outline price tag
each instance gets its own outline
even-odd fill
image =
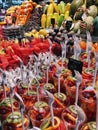
[[[69,69],[72,71],[72,75],[75,76],[74,70],[76,70],[80,72],[81,75],[82,72],[83,62],[70,58],[69,57],[68,68]]]

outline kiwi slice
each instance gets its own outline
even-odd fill
[[[87,71],[85,72],[92,73],[94,72],[94,70],[89,68],[85,70]]]
[[[21,113],[19,112],[14,112],[12,116],[12,112],[7,118],[6,121],[9,123],[17,123],[21,122]]]
[[[50,126],[51,118],[48,119],[44,121],[46,122],[42,122],[44,123],[41,125],[41,130],[45,130]]]
[[[48,90],[53,89],[54,89],[54,85],[50,83],[48,83],[44,85],[44,89]]]
[[[38,93],[35,91],[29,91],[29,93],[27,94],[32,95],[36,95]]]
[[[67,71],[67,69],[63,69],[62,72],[62,74],[65,74]]]
[[[41,101],[40,102],[36,102],[35,105],[36,108],[43,108],[49,105],[45,102]]]
[[[92,130],[96,130],[96,122],[89,122],[88,125],[89,129]]]
[[[36,81],[36,78],[33,79],[31,85],[33,85],[37,84],[37,81],[38,80],[40,82],[42,78],[41,77],[37,77],[37,79]]]
[[[8,98],[4,99],[0,104],[0,106],[10,106],[10,99]],[[13,98],[12,102],[16,101],[14,100]]]
[[[35,78],[32,80],[32,85],[35,85],[37,82]]]
[[[55,93],[54,96],[62,101],[65,101],[67,97],[66,96],[64,93],[60,93],[60,95],[57,94],[59,93]]]
[[[77,115],[77,110],[76,110],[74,105],[70,105],[72,106],[69,106],[69,110],[76,115]]]
[[[23,88],[27,88],[29,87],[25,84],[21,84],[21,87]]]

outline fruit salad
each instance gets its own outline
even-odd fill
[[[15,111],[12,116],[12,113],[8,115],[5,121],[4,122],[4,130],[10,130],[8,129],[17,130],[22,130],[22,122],[21,113],[16,111],[16,113]],[[27,115],[24,114],[23,117],[24,121],[23,119],[24,129],[25,130],[27,130],[29,125],[29,117],[28,119]]]
[[[48,104],[47,103],[43,101],[38,101],[40,102],[36,102],[29,111],[29,115],[33,125],[37,127],[40,127],[40,124],[50,116],[50,109]]]
[[[96,111],[96,96],[94,90],[87,90],[86,88],[82,88],[82,90],[81,88],[79,93],[80,105],[83,110],[84,110],[87,116],[87,118],[90,122],[91,121],[95,119]]]
[[[0,116],[2,119],[6,119],[6,118],[8,115],[9,114],[12,112],[10,100],[9,98],[4,98],[0,103]],[[12,100],[13,106],[14,111],[19,110],[20,105],[18,101],[14,99]]]

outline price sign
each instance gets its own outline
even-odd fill
[[[70,58],[69,57],[68,68],[69,69],[72,71],[72,75],[75,76],[74,70],[76,70],[80,72],[81,75],[82,72],[83,62]]]

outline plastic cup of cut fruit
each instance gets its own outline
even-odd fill
[[[19,87],[18,84],[15,88],[15,90],[19,95],[23,95],[27,93],[28,89],[28,85],[21,83],[20,83]]]
[[[21,113],[17,111],[16,110],[13,114],[13,116],[11,112],[4,121],[4,130],[11,130],[9,129],[14,130],[22,130],[22,122]],[[24,130],[28,130],[29,124],[29,119],[27,115],[25,114],[23,114],[23,120],[24,118],[23,122],[24,126]]]
[[[64,95],[64,99],[66,101],[62,101],[62,99],[56,98],[58,97],[54,97],[53,109],[55,117],[56,116],[61,117],[61,114],[63,110],[68,104],[64,105],[66,104],[63,103],[67,101],[67,99],[65,99],[66,97],[65,96],[67,95]],[[58,94],[56,92],[55,96]],[[62,95],[63,97],[63,94],[59,94]]]
[[[81,108],[83,109],[87,116],[88,121],[93,121],[95,119],[96,115],[96,96],[94,90],[86,90],[85,88],[83,89],[84,88],[80,89],[79,94],[79,100]]]
[[[50,93],[54,93],[53,94],[57,92],[57,91],[55,87],[52,83],[47,83],[44,85],[44,89],[50,92]]]
[[[45,102],[43,101],[39,101],[38,103],[37,101],[29,111],[28,113],[30,118],[33,125],[37,127],[40,127],[41,123],[45,120],[50,117],[50,109],[49,105]]]
[[[83,63],[83,67],[87,68],[88,66],[88,62],[86,62],[87,58],[87,53],[86,52],[82,52],[80,56],[80,59]],[[90,67],[92,67],[94,70],[95,65],[95,61],[94,54],[92,52],[90,58],[91,62]]]
[[[64,122],[66,126],[67,123],[68,129],[69,130],[74,129],[76,126],[77,112],[74,105],[73,105],[69,106],[69,107],[64,109],[62,113],[62,119]]]
[[[64,109],[62,113],[62,119],[65,125],[68,129],[68,130],[72,130],[76,128],[77,115],[78,113],[76,109],[75,105],[70,105],[70,106]],[[82,126],[84,123],[85,121],[86,123],[86,119],[85,117],[83,124],[82,122]]]
[[[85,68],[87,69],[83,69],[82,74],[82,78],[83,78],[86,85],[88,85],[92,84],[94,72],[94,69],[92,68]]]
[[[70,98],[70,104],[74,104],[76,95],[76,79],[74,77],[70,76],[68,76],[66,80],[64,82],[66,91],[66,95]]]
[[[38,101],[38,96],[36,91],[34,90],[30,90],[30,91],[25,94],[26,95],[21,95],[25,105],[26,110],[29,111],[32,106]],[[47,102],[48,98],[47,94],[46,96],[45,93],[41,91],[40,93],[39,91],[39,99],[40,101],[44,101]]]
[[[53,77],[56,72],[56,66],[53,64],[51,64],[48,71],[48,81],[52,83],[53,83]],[[43,70],[45,74],[45,77],[47,77],[47,70],[46,69],[47,65],[43,67]]]
[[[60,90],[61,92],[65,92],[65,88],[64,85],[65,87],[64,82],[64,78],[61,74],[60,79]],[[54,85],[57,90],[58,88],[58,76],[55,74],[53,78]]]
[[[9,114],[12,112],[10,100],[9,98],[7,98],[3,99],[0,103],[0,116],[3,120],[6,119],[6,118],[8,115]],[[14,99],[12,100],[13,106],[14,111],[19,110],[20,105],[18,101]]]
[[[23,103],[24,101],[26,111],[30,111],[29,110],[37,100],[37,95],[36,91],[29,90],[31,91],[28,92],[24,95],[22,95]]]

